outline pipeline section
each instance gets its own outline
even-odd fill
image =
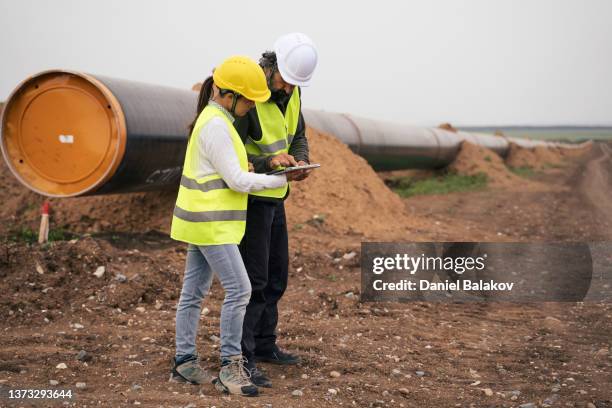
[[[538,146],[569,148],[578,148],[584,145],[541,141],[521,138],[514,138],[475,132],[453,131],[437,128],[427,128],[368,119],[342,113],[336,113],[307,109],[303,109],[303,114],[308,125],[324,132],[332,134],[344,142],[357,154],[365,158],[375,170],[392,170],[414,168],[441,168],[451,163],[459,151],[461,143],[465,141],[488,148],[505,157],[509,151],[511,142],[523,148],[534,148]]]
[[[191,91],[63,70],[54,70],[40,73],[24,80],[9,97],[2,115],[0,142],[4,159],[13,174],[28,188],[46,196],[63,197],[155,190],[176,188],[180,179],[187,142],[188,127],[195,115],[197,95]],[[502,156],[506,156],[511,142],[523,147],[549,146],[573,148],[577,145],[495,136],[488,134],[419,127],[361,118],[354,115],[302,109],[307,125],[335,136],[364,158],[377,170],[417,168],[438,168],[450,164],[457,154],[462,142],[466,141],[489,148]]]

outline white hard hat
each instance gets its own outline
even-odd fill
[[[313,73],[317,65],[318,57],[316,47],[310,38],[302,33],[291,33],[282,36],[275,42],[274,49],[277,60],[278,69],[283,79],[290,84],[304,87],[309,86]]]

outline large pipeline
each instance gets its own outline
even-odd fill
[[[41,194],[54,197],[64,197],[177,188],[186,147],[187,127],[195,115],[196,95],[193,91],[171,88],[68,71],[55,70],[42,72],[23,81],[9,97],[2,115],[0,143],[4,159],[12,172],[25,186]],[[369,162],[375,169],[432,168],[442,167],[452,162],[464,140],[490,148],[502,156],[509,150],[510,141],[526,148],[541,145],[561,145],[556,143],[508,138],[479,133],[455,132],[434,128],[423,128],[361,118],[350,115],[303,109],[307,125],[336,136]]]
[[[414,168],[439,168],[450,164],[456,156],[463,141],[483,146],[494,151],[504,158],[507,154],[511,143],[527,148],[534,148],[538,146],[577,148],[583,145],[567,144],[501,136],[475,132],[453,131],[437,128],[427,128],[368,119],[346,114],[304,109],[303,112],[307,125],[337,137],[350,147],[355,153],[365,158],[375,170],[390,170]]]

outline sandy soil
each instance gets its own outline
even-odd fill
[[[69,403],[74,406],[219,407],[317,407],[330,406],[383,407],[515,407],[532,402],[533,406],[612,407],[610,342],[612,337],[612,308],[607,304],[535,304],[523,305],[492,303],[443,304],[418,302],[374,304],[360,302],[359,244],[363,240],[419,240],[555,241],[610,240],[611,200],[609,146],[597,145],[582,156],[564,157],[560,164],[537,172],[533,181],[519,178],[476,192],[398,199],[361,160],[339,149],[340,160],[353,160],[342,175],[327,173],[326,177],[351,177],[344,187],[322,181],[315,172],[305,185],[295,186],[290,205],[290,284],[281,306],[280,343],[305,359],[301,366],[284,368],[262,365],[275,383],[258,398],[223,397],[210,386],[178,385],[167,381],[173,350],[175,306],[179,292],[186,248],[166,237],[167,217],[173,203],[171,192],[83,198],[54,203],[54,222],[78,234],[78,239],[41,246],[3,240],[0,252],[0,388],[45,388],[72,389],[77,397]],[[35,226],[40,199],[12,181],[3,167],[3,171],[0,217],[4,236],[21,226]],[[209,312],[202,316],[198,346],[205,365],[214,370],[217,364],[221,289],[216,281],[210,297],[203,303]],[[326,144],[336,142],[317,135],[312,137],[314,159],[326,164],[339,158],[324,156]],[[59,406],[61,402],[42,402],[32,406]],[[105,273],[99,279],[92,274],[103,265]],[[83,362],[76,358],[80,350],[87,352]],[[0,399],[0,406],[11,406],[11,401]],[[76,389],[76,382],[87,383],[84,389]],[[303,396],[291,396],[294,390],[302,390]],[[55,368],[65,362],[67,369]],[[362,220],[373,216],[374,223]]]

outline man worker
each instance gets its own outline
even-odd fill
[[[280,188],[264,190],[249,195],[247,213],[246,232],[239,247],[250,279],[252,290],[250,301],[247,307],[243,325],[242,352],[248,361],[247,366],[254,384],[261,387],[271,387],[271,382],[256,366],[256,361],[285,365],[300,363],[299,357],[280,349],[276,342],[276,329],[278,321],[278,303],[287,288],[289,259],[288,252],[288,237],[284,203],[289,193],[288,185]],[[276,168],[309,164],[308,143],[305,134],[305,124],[301,109],[300,87],[309,86],[318,58],[317,51],[312,41],[303,33],[292,33],[281,36],[275,43],[273,51],[264,51],[259,63],[264,70],[272,97],[266,102],[257,104],[244,118],[237,120],[234,124],[245,144],[249,160],[257,173],[265,173]],[[288,174],[288,180],[304,180],[308,175],[308,170]]]

